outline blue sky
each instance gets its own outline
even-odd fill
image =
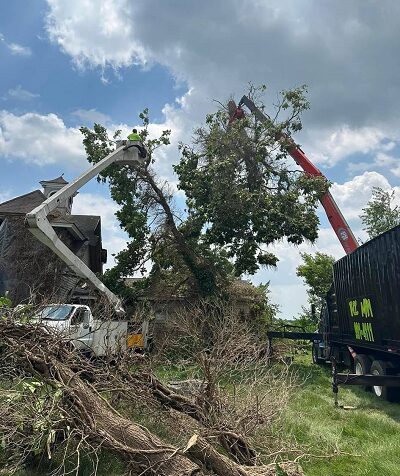
[[[268,85],[266,101],[272,107],[277,91],[306,83],[309,87],[310,110],[303,116],[304,129],[297,139],[311,158],[333,183],[332,192],[357,236],[366,239],[358,216],[370,197],[373,185],[393,189],[400,198],[399,100],[400,61],[398,57],[400,38],[397,22],[400,6],[396,0],[373,1],[265,0],[227,0],[223,2],[180,0],[165,2],[157,0],[42,0],[3,2],[0,19],[0,201],[37,189],[40,180],[53,178],[63,173],[69,181],[87,168],[78,127],[99,121],[111,128],[122,127],[124,131],[137,124],[139,112],[146,107],[150,108],[153,134],[170,127],[173,131],[171,147],[158,153],[156,168],[161,177],[175,183],[171,165],[177,160],[178,141],[189,141],[193,130],[215,106],[214,99],[224,101],[232,95],[239,99],[246,90],[248,82]],[[285,316],[295,315],[306,300],[303,283],[294,275],[301,251],[324,251],[340,257],[343,252],[321,211],[321,235],[315,245],[303,244],[298,249],[279,242],[275,248],[281,260],[277,270],[264,270],[252,278],[256,283],[270,280],[273,298],[279,303]],[[105,244],[113,254],[123,248],[125,239],[113,217],[116,207],[109,199],[107,189],[94,182],[87,186],[75,200],[75,213],[102,214]]]

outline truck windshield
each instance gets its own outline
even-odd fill
[[[41,319],[46,320],[66,320],[70,315],[74,307],[65,305],[60,305],[58,306],[46,306],[40,313],[40,315]]]

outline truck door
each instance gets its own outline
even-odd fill
[[[91,315],[89,310],[85,308],[81,307],[77,308],[71,319],[70,328],[71,332],[70,333],[71,338],[74,342],[75,347],[79,349],[85,350],[89,350],[92,348],[93,336],[93,329],[91,329]]]

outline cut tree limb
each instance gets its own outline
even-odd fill
[[[94,442],[98,443],[104,448],[118,454],[134,468],[137,474],[159,476],[204,476],[202,469],[175,447],[164,443],[161,439],[143,427],[122,416],[87,383],[83,381],[77,373],[64,363],[67,359],[62,355],[65,345],[54,345],[54,338],[38,327],[16,325],[10,322],[0,321],[0,340],[12,353],[16,364],[23,368],[28,368],[41,379],[51,384],[54,380],[60,385],[68,405],[68,410],[72,423]]]
[[[188,442],[183,452],[189,456],[194,461],[207,469],[211,469],[216,475],[221,476],[277,476],[276,464],[264,465],[255,467],[251,466],[240,466],[219,453],[205,439],[195,433]],[[281,467],[288,476],[304,476],[304,474],[297,465],[289,464],[283,464]]]
[[[92,385],[82,379],[80,375],[89,363],[78,356],[59,340],[39,326],[18,325],[13,322],[0,319],[0,342],[3,362],[9,357],[13,368],[33,374],[48,384],[62,390],[63,396],[62,404],[66,407],[64,413],[68,419],[68,423],[81,432],[85,439],[120,456],[127,462],[133,473],[145,476],[204,476],[209,473],[219,476],[270,476],[277,474],[272,466],[241,466],[218,452],[205,438],[195,435],[190,440],[185,449],[181,450],[164,442],[144,427],[119,414],[96,390]],[[300,476],[298,472],[287,473],[291,476]]]
[[[184,451],[184,453],[189,455],[191,459],[208,469],[210,469],[219,476],[248,476],[248,473],[237,464],[227,458],[219,453],[203,438],[196,434],[190,438],[190,439]]]
[[[245,437],[227,428],[217,428],[211,424],[207,417],[206,413],[199,405],[195,403],[189,398],[183,395],[175,393],[167,386],[151,375],[145,373],[144,380],[148,384],[153,395],[161,404],[169,408],[172,408],[193,418],[217,436],[219,442],[223,447],[234,459],[237,463],[251,466],[257,464],[257,452],[246,439]]]

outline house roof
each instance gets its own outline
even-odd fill
[[[69,183],[63,178],[63,175],[61,175],[61,176],[51,180],[44,180],[39,182],[41,185],[50,183],[59,184],[65,185]]]
[[[7,201],[0,204],[0,215],[4,214],[23,215],[31,211],[42,203],[46,198],[44,194],[39,190],[34,191],[26,194]]]
[[[75,238],[82,239],[82,237],[88,239],[90,245],[96,245],[100,236],[100,227],[98,232],[96,235],[96,229],[100,224],[101,218],[100,216],[80,215],[61,215],[50,219],[50,222],[53,227],[64,228],[68,229],[72,233]]]
[[[101,231],[100,224],[101,220],[101,216],[83,215],[70,215],[76,225],[89,240],[90,245],[95,245],[100,237]],[[99,230],[97,234],[95,233],[97,228],[99,226]]]
[[[82,215],[63,215],[53,217],[49,216],[49,220],[52,225],[60,228],[65,227],[71,232],[76,239],[88,239],[91,245],[96,245],[101,233],[101,229],[96,234],[96,230],[100,224],[101,220],[100,216]],[[45,195],[39,190],[34,191],[7,201],[0,204],[0,216],[13,215],[24,215],[30,212],[46,200]]]

